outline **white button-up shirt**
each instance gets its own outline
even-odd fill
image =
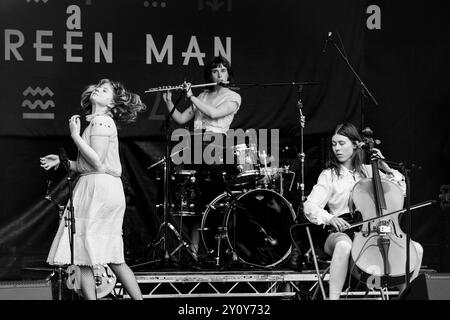
[[[328,224],[332,217],[351,212],[349,205],[349,201],[352,189],[357,182],[364,178],[359,173],[349,170],[341,165],[340,175],[338,177],[333,169],[326,169],[321,172],[316,183],[304,204],[304,213],[307,219],[311,222],[319,225]],[[393,169],[391,174],[385,174],[380,171],[380,177],[387,179],[397,184],[401,189],[404,196],[406,193],[406,186],[403,175],[398,171]],[[363,165],[368,178],[372,178],[372,170],[370,165]],[[323,208],[328,205],[329,212]]]

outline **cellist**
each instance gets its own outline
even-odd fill
[[[348,229],[351,225],[340,216],[351,211],[349,207],[349,200],[353,187],[360,179],[372,177],[371,166],[364,164],[365,154],[361,147],[362,139],[356,127],[349,122],[337,125],[333,133],[326,169],[321,172],[315,185],[304,203],[304,214],[309,221],[318,225],[330,225],[337,231],[328,234],[324,243],[324,252],[331,256],[329,287],[329,300],[339,300],[347,274],[352,247],[353,229]],[[379,159],[378,163],[381,178],[387,179],[397,184],[401,189],[405,197],[406,193],[406,186],[403,175],[398,171],[389,167],[379,149],[373,148],[374,154]],[[417,252],[417,266],[411,277],[411,281],[418,276],[422,260],[423,249],[420,244],[411,240]],[[401,291],[407,286],[403,284],[397,288]],[[328,211],[324,210],[327,205]]]

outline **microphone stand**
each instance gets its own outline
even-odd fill
[[[67,180],[69,188],[69,197],[70,201],[69,206],[69,218],[66,218],[68,222],[68,224],[70,228],[70,235],[69,240],[70,238],[71,254],[71,264],[75,263],[74,262],[74,236],[76,232],[75,225],[75,217],[73,203],[73,193],[72,180],[70,176],[70,172],[67,175]]]
[[[51,180],[48,180],[46,194],[44,198],[45,199],[49,201],[54,205],[57,210],[58,216],[58,225],[60,224],[61,220],[63,217],[65,207],[55,202],[51,194],[51,190],[52,182]],[[55,275],[57,272],[58,278],[58,300],[62,300],[62,281],[63,269],[61,265],[58,265],[57,270],[57,271],[53,269],[50,275],[46,277],[45,281],[50,281]]]
[[[406,188],[405,207],[406,205],[406,252],[405,275],[405,284],[407,287],[410,282],[410,250],[411,220],[410,189],[410,175],[411,169],[416,165],[408,165],[404,163],[396,163],[391,161],[383,160],[391,166],[396,167],[402,172],[405,178]]]
[[[300,117],[300,152],[298,153],[300,164],[300,179],[301,179],[299,184],[300,188],[300,192],[301,202],[298,208],[297,213],[296,220],[300,214],[298,213],[304,214],[304,207],[303,205],[306,199],[305,195],[304,172],[305,153],[304,152],[304,138],[303,140],[304,132],[304,128],[306,119],[302,112],[303,104],[301,98],[301,94],[303,90],[303,86],[301,84],[298,88],[298,97],[297,107],[299,111]],[[314,245],[308,225],[305,225],[306,230],[310,246],[319,285],[324,300],[326,300],[326,296],[318,264],[317,257],[315,252]]]
[[[64,148],[60,148],[60,160],[64,167],[66,172],[66,179],[69,191],[69,203],[67,207],[68,212],[68,216],[61,217],[65,220],[65,227],[67,227],[69,231],[69,240],[71,256],[70,259],[70,265],[73,266],[74,264],[74,237],[76,232],[75,223],[75,213],[73,203],[73,193],[72,178],[70,175],[70,162],[67,156],[67,154]],[[61,270],[59,270],[59,282],[61,279]],[[74,296],[74,291],[72,291],[72,300]],[[68,278],[70,275],[66,270]]]
[[[408,286],[410,282],[410,244],[411,238],[410,240],[411,230],[411,225],[410,202],[410,185],[409,170],[405,167],[407,166],[403,166],[402,171],[404,172],[406,187],[406,200],[405,198],[407,212],[406,210],[406,253],[405,272],[406,286]]]
[[[167,249],[167,230],[168,218],[169,202],[169,198],[168,200],[170,190],[169,186],[170,176],[169,178],[170,168],[170,163],[171,159],[170,154],[170,147],[169,143],[170,139],[169,125],[170,119],[176,108],[176,106],[180,100],[180,98],[166,117],[164,123],[164,127],[166,143],[165,155],[164,168],[164,193],[163,220],[164,222],[163,258],[162,259],[164,266],[170,258],[169,253]]]
[[[71,266],[74,262],[74,236],[76,232],[75,225],[75,217],[73,203],[73,192],[72,179],[70,175],[70,163],[64,148],[60,148],[60,161],[63,165],[65,169],[66,173],[66,178],[68,186],[69,192],[69,198],[68,213],[69,211],[68,217],[64,217],[65,221],[65,226],[69,228],[70,232],[69,233],[69,238],[71,253]]]
[[[329,39],[333,45],[337,50],[342,58],[345,62],[348,67],[354,75],[358,81],[360,86],[360,94],[361,116],[361,128],[364,128],[364,109],[365,105],[364,100],[367,96],[368,95],[372,101],[377,107],[379,104],[373,95],[369,90],[358,74],[353,67],[349,61],[347,57],[341,50],[335,42],[332,36],[330,36]],[[341,44],[343,46],[342,41]]]
[[[168,220],[169,210],[169,197],[170,187],[169,185],[170,177],[169,177],[171,160],[170,149],[170,129],[169,131],[170,123],[169,125],[170,119],[174,112],[183,95],[180,95],[173,107],[167,115],[162,125],[165,135],[166,144],[165,153],[163,164],[164,177],[163,182],[164,187],[163,216],[163,222],[159,228],[163,228],[163,233],[162,237],[158,242],[163,242],[163,252],[160,259],[134,265],[131,267],[137,267],[158,262],[161,262],[163,268],[171,264],[170,263],[174,264],[176,262],[170,258],[181,246],[184,246],[196,262],[197,260],[186,241],[183,239],[182,232],[178,233],[173,226]],[[168,226],[174,232],[181,243],[171,254],[167,248],[168,230]],[[177,261],[176,263],[180,265]]]

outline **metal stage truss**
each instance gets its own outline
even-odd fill
[[[136,277],[143,294],[144,299],[161,298],[193,298],[216,297],[271,297],[283,299],[301,300],[306,296],[312,296],[315,291],[318,298],[322,299],[318,284],[317,273],[313,270],[298,272],[286,270],[273,271],[207,271],[185,272],[178,271],[136,272]],[[380,299],[380,292],[373,290],[368,291],[359,291],[343,292],[341,297],[349,299]],[[114,289],[114,295],[121,299],[130,299],[119,281]],[[328,282],[330,275],[326,274],[323,279],[324,283]],[[388,292],[391,297],[395,296],[399,292]]]

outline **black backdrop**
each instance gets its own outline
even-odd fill
[[[347,120],[370,126],[382,142],[383,153],[391,160],[419,164],[423,170],[414,172],[411,178],[411,203],[438,198],[440,185],[449,183],[449,170],[445,165],[450,159],[449,149],[447,76],[449,69],[449,28],[445,22],[445,2],[413,5],[383,1],[261,1],[255,2],[239,1],[81,1],[77,3],[81,13],[80,29],[68,30],[66,9],[74,3],[67,1],[35,2],[5,0],[0,3],[0,38],[1,50],[0,79],[3,90],[0,101],[3,112],[0,121],[1,174],[0,231],[0,278],[23,278],[23,268],[43,265],[56,228],[58,216],[54,204],[44,198],[48,188],[55,202],[64,203],[68,196],[63,172],[44,173],[39,167],[39,156],[56,152],[58,147],[65,147],[72,159],[77,152],[68,137],[67,118],[78,111],[79,94],[85,85],[107,76],[122,81],[131,89],[141,94],[149,109],[136,123],[121,129],[120,147],[127,204],[124,232],[127,259],[131,263],[148,258],[150,242],[154,239],[162,217],[155,209],[160,188],[155,178],[156,172],[146,168],[162,156],[165,147],[160,126],[166,112],[157,95],[143,93],[148,88],[164,84],[177,85],[185,79],[202,84],[202,67],[194,57],[185,65],[182,52],[188,52],[194,35],[206,62],[214,53],[214,37],[219,37],[224,48],[229,37],[231,45],[229,53],[238,84],[304,81],[319,81],[320,86],[303,86],[302,97],[306,119],[305,138],[306,166],[305,170],[306,192],[310,190],[323,164],[329,131],[339,122]],[[275,128],[280,130],[281,146],[299,147],[298,112],[296,105],[298,94],[296,86],[241,86],[242,106],[233,123],[232,128]],[[437,205],[415,211],[412,217],[413,238],[425,246],[424,265],[443,271],[448,270],[450,261],[446,236],[448,225],[447,213]],[[341,39],[349,60],[378,100],[380,106],[374,106],[368,98],[360,105],[360,85],[330,43],[322,53],[329,30],[337,43]],[[173,62],[169,65],[167,56],[159,63],[153,55],[151,64],[146,58],[146,36],[150,33],[159,51],[170,34],[173,40]],[[112,33],[112,61],[108,63],[101,53],[99,63],[95,62],[94,32],[99,32],[106,43],[107,33]],[[82,57],[82,62],[68,62],[64,46],[68,31],[82,32],[82,37],[74,37],[71,42],[84,45],[82,50],[73,50],[71,55]],[[43,56],[52,56],[52,61],[40,61],[35,57],[36,30],[51,30],[53,35],[44,37],[42,42],[52,44],[52,48],[42,49]],[[381,10],[381,29],[369,29],[366,23],[371,15],[365,11],[375,3]],[[24,43],[18,50],[20,60],[7,47],[6,34],[23,34]],[[24,119],[24,112],[37,114],[52,111],[53,119]],[[53,95],[44,102],[44,88],[48,88]],[[298,170],[295,154],[290,154],[294,170]],[[10,42],[17,43],[17,37],[12,35]],[[40,107],[37,101],[42,95]]]

